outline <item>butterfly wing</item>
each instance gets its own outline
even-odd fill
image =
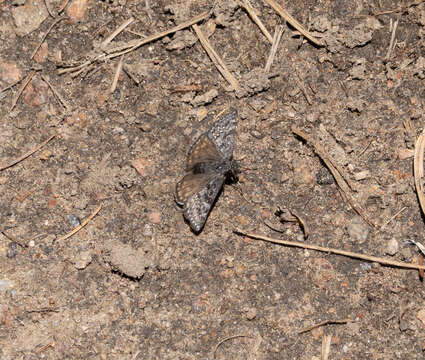
[[[208,183],[197,192],[188,198],[184,205],[184,217],[189,221],[190,225],[194,232],[199,233],[203,227],[213,204],[219,192],[223,185],[225,178],[223,175],[212,174],[213,176]],[[208,174],[199,174],[203,176]]]
[[[215,177],[218,175],[210,172],[208,173],[201,173],[193,174],[195,173],[190,173],[184,176],[176,185],[175,192],[175,196],[176,202],[180,205],[184,205],[191,196],[200,191]]]
[[[194,168],[196,164],[202,163],[222,161],[222,157],[219,153],[216,146],[213,142],[208,135],[208,133],[205,133],[200,136],[192,146],[189,152],[187,161],[186,170],[189,171]]]
[[[238,116],[237,110],[231,109],[230,111],[223,115],[215,122],[207,133],[209,137],[215,145],[219,152],[221,153],[225,160],[230,161],[233,157],[233,151],[235,139]]]

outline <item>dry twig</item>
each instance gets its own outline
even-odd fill
[[[125,45],[109,49],[103,49],[108,54],[100,54],[91,58],[91,59],[84,62],[84,63],[77,66],[59,70],[58,73],[61,74],[77,71],[97,61],[103,61],[117,57],[133,51],[139,47],[143,45],[161,38],[178,31],[184,29],[205,19],[211,15],[209,11],[201,14],[185,22],[170,29],[158,33],[141,40],[137,39],[129,42]]]
[[[406,11],[410,8],[416,6],[417,6],[424,2],[424,0],[417,0],[419,1],[415,1],[410,4],[403,7],[403,6],[397,8],[392,10],[388,10],[373,14],[373,16],[378,16],[383,15],[400,12],[401,13]]]
[[[58,13],[59,14],[66,8],[70,0],[64,0],[61,7],[59,8]]]
[[[306,328],[302,329],[298,331],[298,334],[300,334],[311,331],[312,330],[319,327],[330,324],[345,324],[352,321],[353,320],[346,318],[348,319],[338,320],[326,320],[319,323]]]
[[[0,89],[0,94],[10,89],[21,81],[22,81],[22,78],[20,78],[20,79],[3,88],[4,89]]]
[[[408,208],[406,207],[404,207],[395,214],[380,227],[375,233],[376,234],[385,229],[386,226],[395,218],[406,209]]]
[[[10,113],[14,108],[16,105],[19,98],[26,87],[31,80],[34,75],[35,75],[36,71],[37,70],[32,70],[31,72],[25,79],[14,98],[13,97],[12,103],[10,107],[8,112]]]
[[[370,220],[366,214],[365,210],[361,207],[350,193],[348,176],[345,177],[341,174],[345,174],[344,170],[329,156],[325,150],[320,144],[316,142],[307,134],[293,125],[291,129],[294,133],[302,138],[306,141],[313,145],[315,151],[319,157],[323,160],[330,171],[334,177],[341,191],[344,196],[343,197],[358,214],[372,227],[376,227],[376,225]]]
[[[221,58],[216,52],[207,39],[203,34],[200,28],[196,24],[192,25],[192,26],[201,43],[201,44],[209,56],[212,61],[219,71],[223,76],[230,84],[235,91],[240,88],[239,84],[236,78],[229,71]]]
[[[71,108],[71,107],[62,97],[59,93],[47,79],[44,75],[41,75],[42,78],[44,82],[46,82],[49,87],[55,96],[62,105],[66,110],[70,110]]]
[[[101,46],[102,49],[106,47],[114,38],[128,26],[134,21],[134,18],[131,18],[127,20],[121,25],[110,35],[102,42],[100,46]]]
[[[303,243],[303,242],[292,241],[276,239],[268,237],[261,235],[250,233],[237,229],[233,230],[237,234],[260,240],[283,245],[313,250],[335,254],[345,256],[352,258],[375,262],[379,263],[383,265],[387,265],[401,268],[414,269],[425,269],[425,265],[421,265],[401,262],[379,257],[356,253],[333,248],[324,247],[316,245]]]
[[[63,236],[56,240],[59,242],[67,239],[76,233],[84,227],[90,221],[96,216],[101,209],[103,205],[99,205],[93,212],[93,213],[89,215],[86,219],[82,221],[80,225],[79,225],[75,228]]]
[[[28,244],[16,238],[16,237],[9,234],[8,234],[3,230],[4,231],[0,231],[1,234],[11,241],[14,242],[20,246],[24,248],[27,248],[28,246]]]
[[[55,18],[55,16],[50,8],[49,2],[48,0],[44,0],[45,5],[47,10],[49,14],[52,18]]]
[[[239,335],[234,335],[223,339],[217,343],[213,351],[213,358],[215,359],[216,352],[219,346],[223,344],[224,342],[237,338],[245,337],[249,338],[253,338],[253,336],[248,335],[244,335],[243,334]]]
[[[56,19],[55,19],[46,32],[36,47],[33,51],[30,57],[30,59],[34,59],[33,58],[45,40],[47,36],[55,25],[59,22],[65,18],[66,17],[61,17]]]
[[[33,149],[29,151],[23,155],[9,163],[10,164],[0,165],[0,171],[2,171],[13,166],[23,160],[30,156],[34,153],[40,149],[44,146],[56,136],[57,135],[51,135],[50,137],[40,144]]]
[[[263,0],[268,4],[286,21],[290,24],[309,40],[315,44],[319,46],[323,46],[322,42],[314,37],[311,33],[306,30],[303,26],[285,10],[274,0]]]

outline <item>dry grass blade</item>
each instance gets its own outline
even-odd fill
[[[0,165],[0,171],[2,171],[13,166],[21,161],[25,159],[40,149],[44,146],[56,136],[57,135],[51,135],[50,137],[40,144],[33,149],[29,151],[23,155],[9,163],[9,164],[4,165]]]
[[[65,109],[69,111],[71,108],[71,107],[62,97],[59,93],[52,85],[43,74],[41,76],[44,82],[46,82],[49,87],[58,100],[64,107]]]
[[[122,56],[119,61],[117,65],[113,80],[110,90],[110,94],[114,93],[115,90],[118,82],[119,76],[121,72],[123,64],[123,56]]]
[[[306,30],[303,26],[285,10],[274,0],[263,0],[270,6],[283,18],[303,35],[308,39],[315,44],[319,46],[323,46],[322,42],[314,37],[311,33]]]
[[[242,7],[246,10],[251,18],[254,22],[260,29],[271,44],[273,44],[273,39],[271,35],[258,17],[255,13],[254,9],[250,5],[247,0],[242,0],[241,3]]]
[[[324,335],[322,339],[321,358],[321,360],[328,360],[330,352],[331,339],[332,339],[331,335]]]
[[[394,44],[396,31],[398,24],[399,20],[397,19],[394,23],[392,27],[392,32],[390,42],[387,53],[385,59],[387,61],[388,61],[391,55],[391,53],[394,47]]]
[[[121,25],[110,35],[101,43],[101,48],[103,48],[107,46],[114,38],[128,26],[134,21],[134,18],[131,18],[127,20]]]
[[[249,335],[245,335],[241,334],[242,335],[234,335],[223,339],[217,343],[213,351],[213,359],[215,359],[215,357],[218,347],[220,347],[224,342],[237,338],[248,337],[246,338],[251,338],[253,337]]]
[[[19,98],[26,87],[31,80],[34,75],[35,75],[36,71],[37,70],[32,70],[31,72],[25,79],[18,91],[18,92],[14,98],[13,97],[12,103],[10,107],[8,112],[10,113],[14,108],[16,105]]]
[[[324,247],[316,245],[301,242],[284,240],[276,239],[261,235],[257,234],[250,233],[237,229],[233,230],[237,234],[260,240],[283,245],[287,246],[296,247],[313,250],[345,256],[352,258],[365,260],[368,261],[380,263],[380,264],[409,269],[425,269],[425,265],[421,265],[401,262],[379,257],[356,253],[333,248]]]
[[[424,187],[423,183],[424,179],[424,168],[423,163],[424,159],[425,139],[425,127],[417,140],[415,145],[414,166],[414,178],[416,190],[419,201],[423,213],[425,216],[425,202]]]
[[[103,205],[99,205],[93,212],[93,213],[89,215],[86,219],[82,221],[80,225],[79,225],[68,233],[61,237],[57,240],[59,242],[67,239],[76,233],[84,227],[90,221],[96,216],[101,209]]]
[[[270,53],[267,61],[265,67],[265,72],[267,73],[269,72],[274,59],[281,39],[284,29],[282,25],[277,25],[275,31],[273,41]]]
[[[33,51],[30,57],[30,59],[34,59],[33,58],[45,40],[47,36],[51,31],[54,26],[59,22],[65,18],[66,17],[60,17],[53,21],[53,22],[48,29],[36,47]]]
[[[212,61],[219,71],[223,76],[230,84],[235,91],[240,88],[239,84],[236,78],[229,71],[221,58],[215,51],[198,26],[195,24],[192,26],[202,45]]]
[[[97,61],[103,61],[117,57],[133,51],[139,47],[143,45],[159,39],[173,33],[186,28],[203,20],[211,16],[209,11],[201,14],[185,22],[170,29],[158,33],[141,40],[133,40],[122,46],[104,50],[108,55],[103,54],[99,54],[96,56],[77,66],[59,70],[57,74],[61,74],[78,71],[91,64]]]
[[[130,42],[128,46],[112,49],[108,49],[108,53],[112,55],[110,58],[122,55],[126,53],[130,52],[143,45],[161,38],[193,25],[209,17],[211,13],[208,11],[197,16],[189,20],[170,29],[158,33],[141,40],[136,40],[134,43]],[[122,52],[114,53],[116,51],[120,51]],[[128,50],[122,51],[124,49]]]

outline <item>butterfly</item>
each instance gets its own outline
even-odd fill
[[[176,202],[183,207],[183,214],[185,218],[194,232],[198,233],[202,230],[212,206],[226,179],[236,181],[237,168],[236,163],[233,159],[233,151],[235,139],[238,114],[235,109],[231,109],[217,120],[208,131],[202,134],[194,143],[191,147],[188,154],[186,168],[186,175],[176,184],[175,193]]]

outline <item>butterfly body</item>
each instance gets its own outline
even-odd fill
[[[220,117],[212,126],[210,130],[200,136],[191,147],[188,156],[186,170],[187,174],[176,184],[175,198],[177,203],[183,206],[184,210],[184,216],[189,223],[193,231],[198,233],[203,227],[213,204],[221,189],[226,179],[236,179],[236,164],[233,158],[233,151],[237,120],[237,114],[236,110],[232,110]]]

